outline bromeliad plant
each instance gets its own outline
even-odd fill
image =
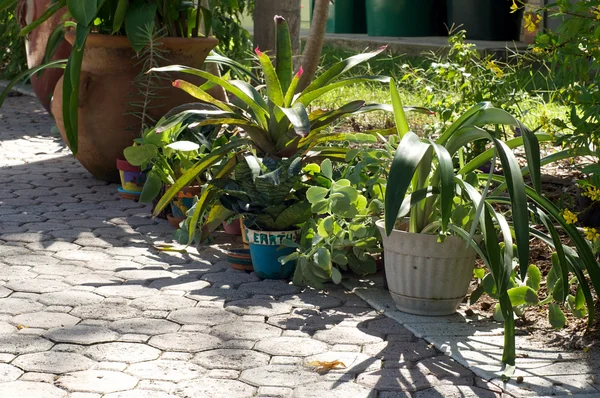
[[[197,163],[172,186],[161,199],[154,210],[156,215],[164,208],[179,190],[215,163],[221,161],[232,149],[240,152],[255,151],[258,158],[277,160],[289,158],[308,158],[325,157],[344,160],[349,148],[333,147],[329,143],[348,141],[361,142],[374,140],[374,135],[333,132],[332,125],[342,117],[360,112],[389,109],[379,105],[366,105],[364,101],[354,101],[331,111],[309,110],[310,104],[324,94],[336,89],[359,82],[389,82],[389,77],[375,76],[340,78],[343,74],[355,66],[380,54],[384,49],[357,55],[341,61],[324,72],[302,91],[297,89],[302,72],[302,67],[294,76],[290,35],[287,22],[281,17],[276,17],[277,41],[276,67],[265,53],[256,50],[257,61],[263,74],[258,77],[238,63],[222,57],[214,57],[210,59],[234,68],[250,78],[253,85],[245,81],[227,79],[215,76],[204,71],[177,65],[154,69],[155,72],[182,72],[202,77],[207,80],[207,87],[198,87],[182,80],[175,81],[173,85],[184,90],[201,102],[213,104],[220,110],[191,109],[184,111],[160,124],[159,128],[177,124],[189,114],[201,114],[208,117],[198,125],[229,125],[241,128],[244,133],[244,138],[211,152],[207,157]],[[216,185],[208,187],[199,199],[200,205],[196,207],[191,224],[195,224],[217,196]],[[233,98],[230,103],[219,101],[204,90],[211,85],[221,86]],[[235,162],[222,169],[223,177],[234,170]],[[190,229],[190,240],[194,230]]]
[[[529,259],[529,238],[533,235],[556,250],[558,283],[563,285],[563,291],[568,293],[568,282],[574,276],[578,281],[589,312],[589,326],[593,321],[594,304],[590,291],[590,285],[600,292],[600,268],[588,244],[574,226],[567,223],[558,208],[541,194],[541,179],[540,166],[556,160],[555,154],[540,160],[539,141],[550,141],[550,136],[540,133],[534,134],[508,113],[487,103],[480,103],[467,111],[435,140],[421,138],[410,131],[393,81],[391,91],[400,142],[396,151],[389,174],[385,200],[385,228],[388,236],[398,221],[409,215],[409,231],[419,233],[438,233],[440,240],[451,233],[463,238],[475,249],[489,270],[505,323],[503,363],[508,366],[505,375],[509,375],[515,366],[515,331],[513,305],[524,303],[530,289],[537,294],[527,283]],[[462,159],[463,147],[476,140],[486,140],[492,147],[465,165]],[[496,138],[495,130],[502,128],[520,128],[522,136],[505,141]],[[512,151],[515,147],[524,147],[528,163],[527,167],[521,168]],[[555,223],[572,239],[575,249],[562,245]],[[549,233],[542,233],[529,223],[533,217],[544,225]],[[476,173],[478,167],[491,160],[490,174]],[[510,206],[510,217],[506,217],[497,210],[499,204]],[[494,168],[498,158],[504,175],[494,175]],[[482,242],[479,246],[473,237],[477,231],[482,234]],[[532,186],[527,185],[522,177],[528,173]],[[563,305],[566,296],[557,296]],[[555,312],[557,305],[551,305],[550,312]],[[514,271],[515,279],[510,281]]]

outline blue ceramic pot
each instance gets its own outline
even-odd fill
[[[278,260],[280,257],[289,255],[296,249],[282,246],[282,240],[287,239],[298,241],[300,230],[288,231],[259,231],[246,228],[245,231],[249,244],[254,271],[260,278],[267,279],[286,279],[292,276],[296,266],[296,262],[289,262],[282,266]]]

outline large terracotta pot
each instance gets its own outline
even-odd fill
[[[78,152],[76,157],[85,168],[98,179],[113,182],[119,182],[119,174],[115,166],[115,159],[122,156],[124,149],[132,144],[133,139],[140,136],[141,122],[136,116],[129,114],[135,110],[130,104],[142,100],[132,83],[141,70],[140,62],[126,37],[92,34],[87,39],[80,78],[78,140]],[[166,51],[164,55],[169,61],[162,64],[178,64],[198,68],[202,66],[208,54],[219,42],[213,38],[162,38],[162,49]],[[161,89],[157,89],[157,95],[162,98],[154,101],[148,111],[149,116],[157,120],[174,107],[186,103],[193,102],[194,99],[182,90],[172,87],[171,82],[176,79],[181,78],[196,84],[202,83],[191,75],[177,74],[161,75],[167,78],[160,82]],[[57,85],[52,106],[52,110],[61,135],[66,142],[62,109],[62,78]],[[69,42],[74,43],[74,34],[70,32],[65,36]]]
[[[27,63],[29,68],[37,67],[42,63],[49,37],[53,31],[60,23],[66,9],[58,12],[25,37],[26,43]],[[32,86],[37,97],[46,110],[50,111],[51,98],[58,80],[63,76],[63,69],[48,69],[36,74],[31,77]],[[22,27],[29,24],[39,18],[49,5],[52,0],[20,0],[17,6],[17,13],[18,19]],[[63,40],[54,53],[52,60],[65,59],[69,57],[71,50],[71,45],[68,41]]]

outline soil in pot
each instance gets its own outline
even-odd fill
[[[300,230],[288,231],[259,231],[246,228],[254,271],[261,279],[288,279],[293,275],[296,266],[296,262],[289,262],[283,265],[279,262],[279,258],[290,254],[294,252],[295,248],[286,247],[282,246],[282,240],[287,239],[298,241]]]
[[[87,40],[80,78],[78,137],[79,141],[77,158],[86,169],[97,178],[105,181],[118,182],[119,174],[114,163],[114,159],[121,157],[124,149],[132,144],[134,138],[139,137],[141,128],[139,119],[131,113],[136,109],[131,104],[142,100],[132,83],[137,75],[142,72],[139,61],[126,37],[91,34]],[[179,38],[165,37],[160,40],[167,60],[162,64],[177,64],[200,68],[209,52],[215,47],[218,41],[212,38]],[[190,95],[172,86],[171,81],[181,78],[196,84],[202,84],[201,79],[182,74],[162,74],[161,89],[156,90],[157,96],[162,97],[148,111],[149,116],[157,120],[176,106],[190,102]],[[66,142],[62,109],[62,78],[56,86],[52,108],[61,135]],[[65,37],[72,43],[76,37],[70,31]]]

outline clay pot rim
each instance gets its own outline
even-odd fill
[[[130,164],[127,160],[121,159],[117,159],[116,163],[117,165],[117,169],[122,171],[133,172],[141,172],[141,168],[138,166],[134,166]]]
[[[133,49],[127,36],[121,35],[109,35],[97,33],[90,33],[87,38],[86,45],[129,49]],[[166,47],[173,47],[192,44],[195,45],[204,44],[205,47],[216,47],[219,41],[215,38],[211,37],[196,37],[192,38],[172,37],[164,37],[159,40],[164,43]],[[72,45],[75,43],[75,31],[69,31],[65,33],[65,39]]]

